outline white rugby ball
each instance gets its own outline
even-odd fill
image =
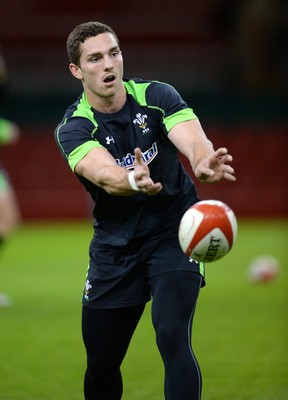
[[[231,249],[235,242],[237,235],[237,219],[232,209],[226,204],[218,200],[204,200],[195,204],[185,212],[181,220],[178,233],[180,246],[185,254],[195,260],[209,263],[220,259],[226,255]]]
[[[275,257],[270,255],[263,255],[254,258],[251,262],[248,268],[248,281],[255,283],[259,283],[268,282],[273,280],[278,277],[280,268],[279,260]]]

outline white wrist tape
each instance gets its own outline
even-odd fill
[[[130,171],[128,175],[128,180],[131,187],[134,191],[140,191],[140,188],[137,186],[134,175],[134,171]]]

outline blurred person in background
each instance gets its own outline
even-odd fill
[[[8,239],[14,228],[20,223],[20,213],[15,194],[8,175],[3,166],[0,159],[0,257],[4,242]],[[12,122],[1,116],[0,114],[0,146],[4,146],[16,143],[19,139],[20,131],[16,123]],[[0,112],[1,114],[1,104],[5,101],[8,82],[8,74],[6,64],[2,54],[0,52]],[[1,287],[0,289],[0,307],[7,307],[11,305],[11,300],[9,296],[1,292]]]

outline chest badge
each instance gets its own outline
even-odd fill
[[[139,127],[142,131],[142,135],[146,134],[151,131],[150,130],[147,126],[147,124],[146,119],[148,118],[146,114],[142,115],[141,113],[137,113],[136,115],[136,119],[133,120],[133,122],[135,125],[139,125]]]

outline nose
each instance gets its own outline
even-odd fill
[[[110,57],[108,56],[110,55],[108,55],[104,57],[104,65],[105,69],[109,69],[113,68],[113,64]]]

